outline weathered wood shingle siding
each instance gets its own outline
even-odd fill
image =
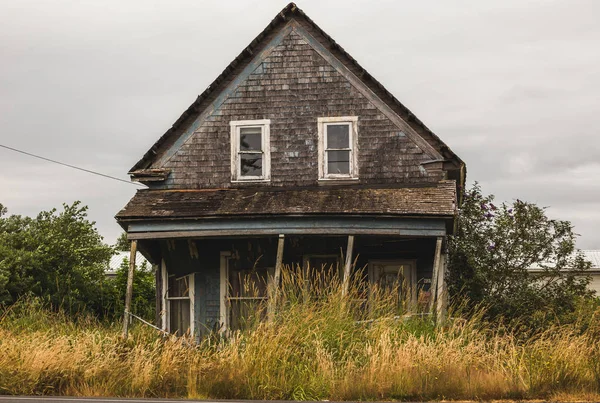
[[[358,154],[359,177],[361,183],[377,184],[432,183],[443,179],[443,171],[427,172],[420,164],[431,159],[333,67],[322,57],[297,33],[291,32],[217,110],[202,123],[187,142],[162,166],[172,171],[165,184],[152,186],[181,189],[190,188],[226,188],[239,185],[231,184],[230,139],[230,120],[271,119],[271,182],[265,186],[314,186],[318,179],[318,154],[317,118],[324,116],[358,116],[359,149]]]

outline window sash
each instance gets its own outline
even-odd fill
[[[345,178],[354,177],[353,168],[354,164],[353,147],[354,140],[353,135],[353,122],[349,121],[342,121],[338,122],[323,123],[323,172],[325,178]],[[348,126],[348,147],[344,148],[329,148],[329,136],[328,132],[329,126],[341,126],[343,125]],[[329,172],[329,151],[344,151],[348,152],[348,173],[343,173]]]
[[[232,136],[231,140],[232,144],[232,181],[245,181],[268,180],[270,177],[270,163],[269,140],[269,130],[270,120],[257,120],[255,121],[231,121],[230,124],[232,128],[231,132]],[[242,133],[242,129],[260,129],[261,140],[260,143],[260,149],[242,149],[241,143]],[[242,163],[244,155],[247,157],[255,154],[260,161],[260,175],[242,173]]]
[[[236,160],[237,178],[241,180],[256,179],[260,179],[264,178],[265,169],[264,164],[264,156],[265,134],[264,125],[238,125],[236,129],[237,157]],[[261,132],[261,150],[241,150],[240,147],[241,137],[241,133],[243,128],[260,128]],[[248,155],[249,154],[257,154],[261,155],[261,175],[247,175],[243,174],[242,169],[242,154]]]
[[[251,178],[264,178],[264,172],[265,168],[264,163],[264,153],[261,149],[261,151],[239,151],[237,161],[238,174],[238,178],[242,178],[246,179]],[[260,156],[260,167],[261,175],[247,175],[242,172],[242,166],[243,156],[250,156],[252,155],[256,155]]]

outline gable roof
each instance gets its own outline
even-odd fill
[[[149,168],[155,159],[166,152],[195,117],[208,107],[211,103],[244,67],[247,66],[273,35],[277,33],[286,23],[293,19],[312,30],[318,36],[318,40],[363,83],[395,113],[416,131],[419,136],[441,156],[443,160],[451,162],[458,169],[464,169],[464,163],[443,141],[430,130],[409,110],[401,103],[373,77],[353,58],[302,11],[293,3],[289,3],[253,41],[243,50],[190,106],[169,129],[155,143],[131,169],[129,173]],[[464,171],[459,181],[464,181]]]

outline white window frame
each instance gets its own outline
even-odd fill
[[[168,292],[168,280],[169,274],[164,260],[162,260],[161,268],[162,274],[163,301],[162,318],[162,329],[167,332],[171,333],[170,324],[170,301],[180,299],[190,299],[190,334],[194,336],[195,328],[195,272],[181,277],[188,277],[188,286],[189,288],[187,297],[169,297]]]
[[[262,120],[252,120],[230,121],[231,153],[231,174],[232,182],[245,182],[270,181],[271,174],[270,167],[271,163],[270,142],[270,119],[264,119]],[[241,176],[241,163],[240,154],[245,152],[240,151],[240,129],[244,127],[260,127],[262,135],[261,142],[263,158],[262,162],[263,170],[263,174],[259,176]]]
[[[345,116],[343,117],[322,117],[318,118],[318,156],[319,180],[354,180],[358,179],[358,124],[358,116]],[[327,126],[332,125],[339,125],[346,124],[349,126],[349,143],[350,149],[349,174],[339,174],[327,172],[327,138],[326,134]]]

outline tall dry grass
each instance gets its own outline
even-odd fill
[[[118,326],[99,323],[89,318],[71,319],[59,313],[53,313],[33,302],[22,302],[0,315],[0,394],[41,394],[91,396],[139,396],[310,400],[445,399],[492,399],[511,398],[598,399],[600,390],[600,311],[585,319],[586,325],[558,326],[524,340],[515,338],[507,330],[490,327],[475,316],[468,320],[454,319],[436,328],[428,317],[405,319],[394,293],[380,290],[366,290],[356,283],[347,296],[343,296],[336,277],[307,278],[302,271],[286,271],[279,299],[279,306],[273,322],[253,321],[247,329],[222,338],[207,338],[197,345],[184,338],[164,338],[148,329],[135,327],[127,341],[121,340]]]

